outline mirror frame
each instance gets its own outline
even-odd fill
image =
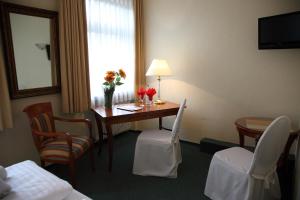
[[[6,69],[8,78],[10,95],[11,99],[15,99],[27,97],[37,96],[56,93],[59,93],[61,89],[60,69],[59,48],[58,20],[58,12],[52,11],[36,8],[19,5],[8,3],[0,2],[1,10],[1,26],[4,49],[4,53],[6,61]],[[50,61],[55,63],[55,66],[57,85],[54,86],[25,89],[19,90],[16,70],[16,66],[13,45],[10,17],[10,13],[41,17],[50,19],[51,31],[51,44],[53,44],[53,49],[54,51],[50,54],[55,54],[54,59]]]

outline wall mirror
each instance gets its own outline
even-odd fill
[[[57,12],[34,8],[7,3],[1,3],[2,32],[3,38],[4,49],[6,60],[7,72],[10,88],[10,95],[12,99],[55,93],[60,91],[59,53],[58,36],[58,14]]]

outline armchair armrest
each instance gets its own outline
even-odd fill
[[[92,126],[91,121],[88,119],[71,119],[59,117],[53,116],[54,121],[55,120],[67,122],[79,122],[87,124],[87,126]]]
[[[65,138],[70,137],[71,139],[71,135],[69,133],[65,132],[43,132],[35,130],[33,130],[33,133],[38,136],[49,137],[49,138],[54,137],[67,137]]]
[[[53,119],[59,121],[67,122],[78,123],[85,123],[87,126],[89,130],[89,137],[93,142],[94,140],[92,134],[92,125],[91,120],[87,119],[70,119],[64,118],[53,116]]]
[[[67,142],[69,149],[70,156],[71,158],[73,157],[72,148],[72,138],[70,134],[66,132],[43,132],[35,130],[32,131],[35,135],[39,136],[51,138],[55,137],[59,137],[64,138]]]

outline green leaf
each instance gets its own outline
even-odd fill
[[[121,86],[119,85],[123,85],[123,83],[121,82],[116,82],[116,85]]]
[[[110,84],[107,82],[105,82],[102,84],[108,86]]]
[[[118,82],[122,79],[120,78],[122,77],[118,76],[117,75],[116,82]]]

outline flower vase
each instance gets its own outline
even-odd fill
[[[138,97],[138,102],[139,106],[144,106],[144,96],[139,95],[141,96]]]
[[[115,88],[104,88],[104,104],[105,108],[112,109],[113,93],[114,95]]]
[[[153,96],[149,96],[147,95],[148,98],[147,99],[146,104],[149,106],[153,104]]]

